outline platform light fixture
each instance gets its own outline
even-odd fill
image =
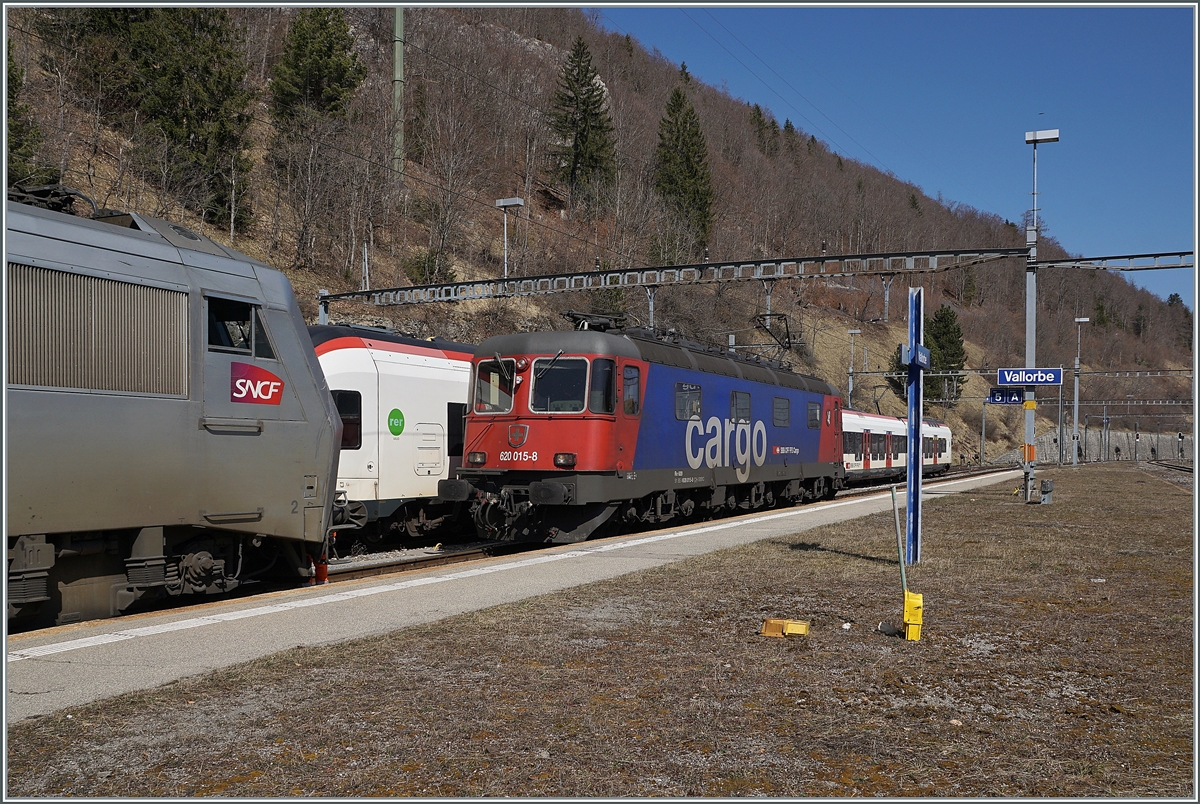
[[[503,274],[504,278],[508,278],[508,257],[507,234],[507,226],[508,208],[513,207],[520,207],[524,206],[524,199],[517,197],[500,199],[495,201],[495,206],[502,209],[504,216],[504,263]]]

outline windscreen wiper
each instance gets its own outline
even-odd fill
[[[502,375],[507,379],[510,384],[513,382],[513,375],[508,371],[504,361],[501,357],[500,353],[498,351],[494,353],[495,359],[500,368]]]
[[[538,379],[550,370],[559,357],[563,356],[564,350],[560,349],[547,365],[539,371],[535,373],[535,379]]]

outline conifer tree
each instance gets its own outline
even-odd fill
[[[248,68],[225,8],[58,8],[44,15],[38,27],[63,46],[66,55],[61,66],[50,65],[66,73],[79,90],[94,97],[103,120],[133,137],[137,154],[148,174],[157,176],[161,193],[172,195],[213,222],[229,216],[235,180],[249,172],[251,164],[244,154],[249,117],[243,113],[251,95],[242,85]],[[237,221],[240,226],[248,223],[249,206],[237,205]]]
[[[684,221],[696,242],[701,245],[706,243],[711,231],[715,198],[707,153],[707,146],[697,113],[681,88],[676,86],[669,98],[664,115],[659,124],[659,142],[656,152],[654,175],[654,187],[667,206]]]
[[[287,124],[304,115],[334,117],[344,114],[346,104],[366,75],[366,70],[352,49],[353,42],[342,8],[303,8],[290,26],[284,40],[281,57],[274,67],[270,87],[273,113],[277,121]]]
[[[966,358],[963,334],[955,313],[949,305],[942,305],[932,317],[925,316],[923,345],[930,350],[931,371],[937,373],[960,373],[965,365]],[[962,382],[953,377],[924,379],[924,400],[957,400],[962,394]],[[902,344],[897,346],[889,361],[888,372],[906,373],[908,367],[902,363]],[[890,377],[885,378],[891,390],[898,396],[905,396],[907,381],[904,377]]]
[[[11,45],[7,53],[7,143],[6,154],[8,186],[19,184],[28,187],[54,183],[59,180],[59,174],[53,167],[39,162],[37,153],[44,137],[36,124],[30,118],[29,105],[19,101],[25,72],[14,62]]]
[[[590,51],[580,35],[576,40],[560,75],[550,115],[550,128],[559,139],[549,152],[555,163],[554,176],[567,185],[573,201],[579,196],[590,197],[611,183],[615,175],[615,147],[613,123],[607,107],[606,93],[592,64]]]

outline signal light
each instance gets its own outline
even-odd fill
[[[576,464],[577,455],[574,453],[556,453],[554,456],[553,462],[555,466],[565,468],[574,467]]]
[[[487,462],[487,452],[469,452],[467,456],[467,462],[470,464],[481,465]]]

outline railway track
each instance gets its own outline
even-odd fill
[[[1189,463],[1185,463],[1177,461],[1160,460],[1148,461],[1148,463],[1165,468],[1192,474],[1193,472],[1193,465]]]

